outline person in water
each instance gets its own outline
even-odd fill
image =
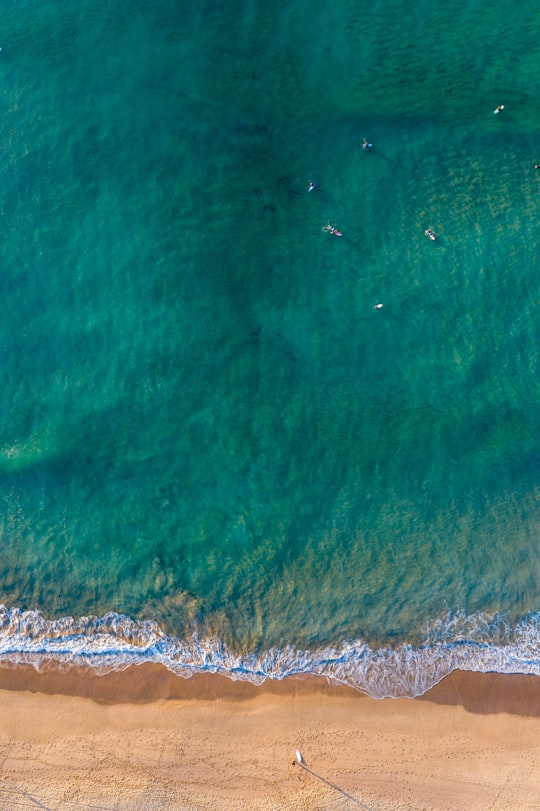
[[[312,192],[315,188],[317,184],[312,180],[309,181],[308,192]]]
[[[364,138],[362,144],[362,149],[365,151],[369,150],[373,148],[373,144],[369,142],[366,138]]]
[[[342,233],[336,228],[332,226],[328,223],[327,225],[323,227],[322,231],[326,231],[339,237],[341,237]]]

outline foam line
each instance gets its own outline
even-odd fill
[[[451,613],[430,623],[426,629],[425,642],[419,646],[403,644],[393,648],[373,648],[361,640],[343,642],[337,646],[303,651],[292,646],[253,653],[236,652],[216,638],[194,636],[185,640],[166,635],[153,621],[135,621],[124,615],[110,613],[100,617],[65,617],[49,621],[42,613],[0,606],[0,662],[32,664],[38,670],[52,661],[62,665],[88,666],[102,673],[125,669],[134,664],[149,662],[163,665],[175,674],[188,678],[196,673],[209,672],[260,684],[267,679],[282,679],[290,676],[311,674],[327,678],[329,682],[347,685],[376,698],[418,697],[454,670],[540,675],[540,612],[532,614],[513,627],[500,615]]]

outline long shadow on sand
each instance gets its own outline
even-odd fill
[[[11,795],[7,798],[3,798],[9,804],[4,807],[18,806],[24,803],[24,807],[30,808],[31,807],[36,807],[45,811],[54,811],[49,805],[45,805],[28,793],[16,788],[11,789],[0,789],[0,793],[6,795]]]
[[[54,807],[44,804],[27,792],[14,786],[13,788],[0,788],[0,808],[7,808],[14,807],[35,808],[41,809],[44,811],[53,811],[57,808],[56,801]],[[68,807],[74,811],[80,809],[83,811],[113,811],[111,806],[106,807],[99,805],[90,805],[68,800],[62,800],[62,808]],[[6,799],[6,805],[2,805],[2,799]]]
[[[369,810],[369,807],[337,785],[329,781],[309,768],[305,763],[299,763],[293,762],[293,765],[298,765],[299,767],[330,787],[352,802],[361,807]]]

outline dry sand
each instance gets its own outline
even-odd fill
[[[540,678],[525,676],[502,676],[455,673],[421,699],[375,701],[344,687],[331,688],[316,679],[269,684],[257,688],[216,676],[199,676],[187,681],[172,676],[161,667],[145,666],[100,678],[81,671],[40,673],[23,666],[16,669],[0,668],[0,809],[168,809],[306,809],[456,809],[460,811],[540,809]],[[297,747],[303,752],[309,770],[293,764]]]

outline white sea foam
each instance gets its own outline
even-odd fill
[[[131,665],[151,662],[163,665],[176,674],[188,678],[199,672],[217,673],[258,684],[267,679],[280,679],[301,674],[311,674],[327,678],[331,682],[351,686],[375,698],[419,696],[455,669],[482,672],[533,674],[540,675],[540,612],[531,614],[514,627],[501,615],[451,613],[428,624],[423,645],[402,644],[394,648],[373,648],[361,640],[348,641],[336,646],[303,651],[290,646],[250,654],[235,652],[218,639],[194,636],[185,640],[166,635],[154,621],[135,621],[123,615],[111,613],[98,617],[47,619],[39,612],[0,607],[0,662],[32,664],[37,670],[52,662],[67,665],[88,666],[102,673],[124,669]]]

